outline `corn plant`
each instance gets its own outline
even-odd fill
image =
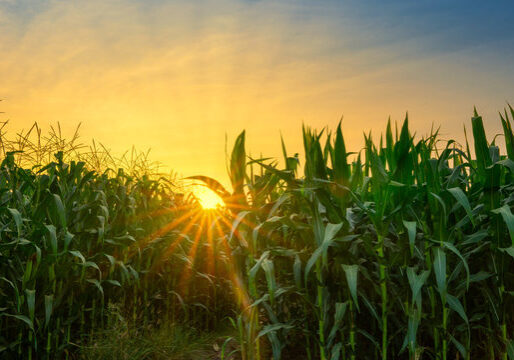
[[[121,309],[127,322],[136,327],[158,326],[183,322],[205,329],[212,329],[220,319],[232,312],[232,294],[228,290],[228,274],[222,264],[228,260],[228,253],[199,224],[204,215],[195,203],[178,193],[169,179],[151,174],[144,163],[127,169],[99,171],[91,168],[86,161],[72,160],[72,153],[57,152],[51,162],[29,166],[32,161],[44,161],[47,155],[36,152],[56,149],[49,145],[43,150],[27,140],[23,145],[25,150],[29,149],[30,158],[24,158],[24,152],[6,152],[0,166],[0,357],[25,359],[42,358],[74,358],[83,346],[105,327],[109,327],[107,310],[113,303]],[[218,259],[218,269],[211,268],[201,259],[209,255]],[[4,150],[17,145],[3,138]]]
[[[513,331],[509,326],[512,309],[514,216],[512,212],[514,137],[510,121],[514,111],[510,108],[501,115],[506,147],[505,156],[494,142],[488,142],[481,117],[475,112],[471,122],[473,145],[440,140],[438,129],[417,140],[409,129],[407,118],[399,129],[388,122],[384,136],[376,143],[371,132],[364,135],[364,149],[354,153],[346,151],[341,124],[333,134],[325,130],[319,133],[307,127],[303,129],[304,151],[304,175],[299,176],[299,156],[289,157],[283,140],[283,167],[273,159],[242,159],[244,142],[237,141],[238,162],[231,161],[231,174],[237,174],[237,185],[244,179],[246,191],[236,186],[240,198],[244,197],[244,207],[232,206],[233,249],[238,249],[241,275],[246,281],[251,309],[258,308],[259,325],[254,316],[240,318],[240,327],[248,326],[259,327],[260,333],[246,331],[245,345],[266,334],[267,346],[261,347],[261,359],[269,351],[274,359],[296,357],[312,359],[401,358],[417,359],[484,358],[514,358]],[[244,358],[258,358],[259,354],[246,352]]]

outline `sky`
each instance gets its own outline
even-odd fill
[[[230,147],[238,133],[246,128],[248,152],[255,156],[280,156],[280,133],[290,152],[302,152],[301,126],[305,124],[320,129],[326,126],[333,130],[341,118],[347,147],[357,152],[363,144],[363,132],[372,131],[377,138],[389,119],[402,121],[408,111],[412,131],[420,135],[428,133],[432,125],[441,126],[442,137],[462,139],[463,125],[469,125],[474,105],[484,117],[486,128],[491,137],[501,130],[498,113],[509,102],[514,103],[514,2],[510,1],[297,1],[219,0],[215,1],[115,0],[110,1],[0,0],[0,112],[0,121],[9,120],[8,131],[14,133],[37,121],[44,130],[59,122],[65,133],[71,134],[80,122],[83,141],[97,140],[118,154],[134,145],[141,150],[151,149],[151,157],[167,168],[185,176],[201,174],[214,177],[226,183],[226,141]]]

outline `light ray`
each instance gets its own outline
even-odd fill
[[[191,262],[190,265],[186,265],[183,271],[181,278],[179,282],[179,289],[181,289],[181,293],[186,297],[188,295],[189,285],[188,281],[190,279],[193,267],[194,267],[196,254],[206,218],[205,215],[201,217],[199,226],[198,227],[192,244],[187,256]]]
[[[196,212],[184,229],[181,232],[181,234],[178,234],[178,238],[173,241],[164,252],[160,255],[158,260],[154,261],[151,271],[154,271],[157,266],[160,265],[163,260],[168,258],[172,254],[175,249],[183,240],[185,235],[196,222],[199,216],[201,216],[201,212]],[[182,220],[174,226],[175,228],[178,224],[184,222]]]
[[[232,285],[236,298],[237,303],[241,305],[242,310],[245,311],[249,308],[250,300],[247,292],[245,288],[244,284],[239,275],[239,272],[236,265],[233,261],[231,256],[231,251],[230,247],[227,242],[225,235],[222,228],[218,221],[220,219],[228,223],[221,215],[215,219],[216,228],[218,231],[219,236],[221,240],[220,241],[223,246],[228,258],[227,269]]]
[[[213,229],[213,224],[212,224],[214,217],[214,213],[212,212],[208,212],[207,217],[207,246],[207,270],[208,274],[212,275],[216,275],[215,273],[214,264],[214,260],[215,254],[214,250]]]

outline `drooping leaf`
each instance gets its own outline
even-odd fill
[[[54,203],[56,208],[56,210],[60,223],[63,228],[66,228],[67,226],[66,211],[63,203],[61,197],[57,194],[53,194]]]
[[[54,255],[56,255],[58,250],[58,245],[57,238],[56,229],[54,225],[45,225],[48,235],[48,239],[50,247],[51,250]]]
[[[35,300],[36,290],[26,289],[25,290],[27,304],[29,315],[30,320],[33,322],[35,317]]]
[[[412,294],[412,303],[416,302],[419,308],[421,308],[421,303],[420,292],[423,286],[430,275],[430,271],[426,270],[417,275],[412,267],[407,267],[407,275]]]
[[[450,294],[446,294],[446,297],[448,304],[452,310],[456,311],[459,315],[466,323],[467,324],[469,324],[469,321],[463,306],[459,299]]]
[[[15,222],[17,231],[18,238],[19,238],[23,235],[21,235],[22,231],[22,224],[23,222],[22,217],[20,213],[17,209],[8,208],[8,210],[11,214]]]
[[[49,294],[51,295],[45,295],[45,327],[48,327],[53,310],[53,303],[54,299],[53,294]]]
[[[462,189],[461,189],[457,187],[448,189],[450,193],[459,203],[464,209],[468,216],[472,224],[475,225],[475,221],[469,201]]]
[[[15,318],[22,321],[29,326],[29,327],[33,332],[34,330],[33,322],[26,316],[22,315],[12,314],[3,313],[0,315]]]
[[[358,269],[358,265],[348,265],[342,264],[342,267],[345,273],[346,278],[347,282],[353,302],[356,306],[358,310],[359,311],[360,311],[359,306],[357,295],[357,291]]]
[[[412,221],[403,221],[403,223],[406,228],[408,233],[409,243],[411,254],[412,256],[415,243],[416,235],[416,222]]]
[[[492,212],[496,214],[500,214],[502,217],[507,226],[511,240],[512,244],[513,247],[514,245],[514,216],[511,211],[509,205],[505,205],[497,209],[492,210]]]
[[[269,254],[269,251],[265,251],[261,256],[258,261],[254,264],[248,273],[249,291],[251,296],[255,298],[257,298],[258,297],[256,285],[256,277],[258,272],[261,267],[263,261],[268,258]]]
[[[323,240],[321,244],[313,253],[309,259],[306,265],[304,275],[304,279],[305,283],[306,283],[311,270],[314,265],[319,258],[327,252],[329,247],[334,240],[337,233],[343,225],[341,224],[328,224],[324,230],[324,235]]]
[[[443,244],[445,248],[449,249],[451,251],[459,257],[466,271],[466,289],[470,288],[469,287],[470,279],[470,273],[469,266],[466,260],[457,248],[452,244],[448,242],[444,242]]]
[[[433,266],[437,284],[437,288],[442,297],[443,296],[446,295],[446,255],[443,249],[439,247],[434,249],[434,261]]]

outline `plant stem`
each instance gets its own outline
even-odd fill
[[[319,312],[319,330],[320,352],[320,360],[326,360],[325,348],[324,327],[323,294],[322,277],[321,270],[322,272],[321,265],[321,260],[316,261],[317,285],[317,305]]]
[[[447,313],[446,300],[447,299],[443,298],[443,331],[442,350],[442,359],[445,360],[447,359],[447,318],[448,314]]]
[[[379,249],[378,248],[379,264],[380,287],[381,289],[381,307],[382,311],[381,315],[382,325],[382,360],[387,360],[387,347],[388,343],[387,338],[387,296],[386,273],[386,267],[383,263],[384,259],[384,255],[383,236],[378,235]]]

